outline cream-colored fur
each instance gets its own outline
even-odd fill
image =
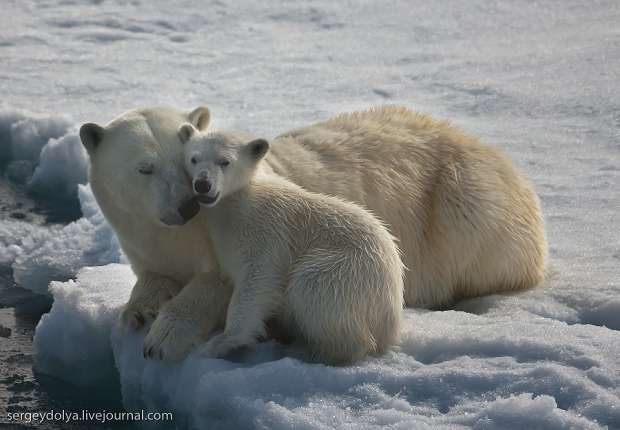
[[[397,239],[407,271],[405,279],[405,300],[408,306],[440,307],[462,298],[530,287],[543,280],[546,252],[544,226],[537,198],[530,184],[500,151],[464,134],[449,124],[403,108],[389,106],[338,116],[327,121],[286,133],[273,140],[263,164],[266,169],[311,192],[331,195],[365,207],[382,220]],[[90,183],[104,214],[113,226],[138,278],[135,288],[147,292],[133,295],[124,315],[129,326],[139,326],[158,304],[162,306],[145,340],[145,351],[148,357],[181,358],[198,342],[223,323],[231,288],[210,272],[214,267],[213,251],[208,236],[205,210],[183,225],[168,227],[161,222],[177,223],[176,209],[191,193],[191,183],[183,178],[182,148],[177,133],[179,126],[188,120],[202,130],[208,126],[209,116],[207,108],[199,108],[189,114],[172,109],[152,108],[127,112],[104,127],[86,124],[81,135],[91,159]],[[170,285],[171,279],[183,287],[182,292],[163,305],[159,302],[167,296],[160,289]],[[153,175],[142,176],[138,171],[140,163],[146,160],[161,166]]]
[[[543,220],[538,199],[531,185],[502,152],[464,134],[448,123],[399,107],[387,106],[366,111],[340,115],[328,121],[284,134],[274,141],[267,161],[277,173],[311,191],[331,194],[363,205],[385,222],[393,235],[399,240],[405,266],[409,268],[405,281],[405,300],[407,305],[432,308],[447,305],[461,298],[526,288],[536,285],[544,278],[547,249]]]
[[[198,133],[190,123],[181,127],[182,140],[186,140],[186,168],[192,179],[202,178],[210,184],[209,190],[200,196],[212,197],[206,205],[210,235],[221,271],[233,281],[234,287],[223,333],[213,337],[202,350],[207,356],[220,357],[239,347],[253,345],[258,339],[267,337],[266,322],[273,318],[294,339],[302,339],[307,343],[311,357],[320,361],[335,364],[350,363],[371,354],[381,353],[398,340],[403,303],[403,266],[392,236],[377,219],[361,207],[330,196],[309,192],[274,173],[267,173],[261,165],[269,143],[261,139],[250,141],[234,134]]]

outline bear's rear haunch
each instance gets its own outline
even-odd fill
[[[407,271],[405,282],[405,301],[407,306],[433,308],[449,305],[460,299],[535,286],[544,279],[547,251],[544,225],[538,198],[530,183],[501,151],[465,134],[445,121],[438,121],[402,107],[386,106],[365,111],[339,115],[327,121],[289,132],[275,139],[266,161],[279,174],[311,191],[326,193],[360,204],[382,220],[397,239]]]
[[[233,293],[227,313],[224,331],[211,339],[203,348],[203,353],[212,357],[223,357],[235,348],[251,345],[267,335],[266,326],[267,320],[274,319],[287,331],[287,337],[297,339],[307,346],[305,358],[331,364],[347,364],[372,354],[380,354],[398,341],[403,303],[403,266],[393,238],[379,220],[363,208],[330,196],[309,192],[264,169],[262,159],[268,151],[269,143],[262,139],[247,140],[234,133],[200,133],[189,123],[180,128],[180,135],[185,147],[186,169],[191,178],[200,202],[206,207],[210,234],[219,267],[233,282]]]

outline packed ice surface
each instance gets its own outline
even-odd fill
[[[386,426],[393,428],[494,428],[498,429],[547,428],[553,429],[617,427],[620,423],[619,385],[620,381],[620,332],[584,323],[564,306],[549,287],[513,296],[491,296],[461,303],[456,310],[442,311],[406,310],[402,346],[380,357],[372,358],[352,366],[336,367],[304,363],[286,356],[284,347],[274,342],[263,343],[253,351],[239,352],[233,361],[208,359],[193,355],[177,366],[143,359],[142,351],[143,334],[127,334],[114,323],[135,279],[126,265],[82,269],[76,281],[51,284],[55,301],[51,312],[41,319],[34,342],[38,369],[79,384],[101,384],[119,372],[124,405],[131,410],[174,411],[176,421],[182,428],[205,429],[255,428],[276,429],[307,428],[371,429]],[[610,290],[608,300],[617,300]],[[620,310],[620,303],[616,302],[616,316]]]
[[[6,3],[0,22],[0,109],[0,160],[6,180],[52,198],[67,198],[85,179],[85,159],[76,136],[77,125],[88,120],[103,123],[136,106],[166,105],[190,108],[207,103],[217,125],[239,129],[267,137],[345,111],[383,103],[398,103],[445,118],[504,150],[534,182],[543,206],[550,245],[550,276],[542,287],[522,294],[471,299],[448,311],[407,310],[402,350],[343,369],[309,365],[285,357],[281,347],[270,342],[232,362],[194,357],[175,367],[141,359],[141,335],[129,336],[112,330],[114,318],[134,279],[125,265],[89,269],[76,281],[52,284],[55,303],[36,333],[37,365],[42,371],[82,384],[99,384],[97,375],[119,375],[127,408],[174,409],[178,420],[193,427],[324,428],[423,427],[524,428],[620,428],[619,348],[620,312],[620,44],[620,3],[613,1],[454,1],[339,2],[320,0],[305,5],[288,2],[147,2],[28,0]],[[0,261],[11,265],[20,285],[43,293],[50,281],[70,279],[80,268],[122,260],[113,233],[99,212],[88,188],[80,187],[79,196],[84,217],[66,227],[9,219],[0,221]]]

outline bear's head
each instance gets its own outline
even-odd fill
[[[179,137],[184,146],[184,158],[186,170],[192,180],[192,188],[200,204],[209,207],[213,207],[223,198],[247,186],[254,174],[259,163],[269,150],[269,143],[264,139],[250,139],[235,133],[201,133],[192,123],[185,123],[179,127]]]
[[[141,222],[152,222],[159,225],[170,226],[183,225],[199,212],[199,207],[193,194],[191,182],[183,167],[183,153],[178,140],[178,129],[181,124],[188,122],[196,129],[203,130],[209,126],[210,113],[207,107],[200,107],[189,113],[167,108],[152,108],[129,111],[115,119],[105,126],[89,123],[83,125],[80,130],[80,137],[88,153],[90,161],[90,183],[97,200],[107,218],[114,224],[119,225],[129,221],[128,216]]]

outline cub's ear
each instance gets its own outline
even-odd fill
[[[258,161],[264,157],[268,151],[270,145],[268,141],[264,139],[261,138],[250,141],[246,147],[248,150],[250,155],[253,159]]]
[[[94,153],[102,141],[105,132],[104,128],[94,123],[85,123],[80,127],[79,134],[83,145],[90,154]]]
[[[198,131],[192,124],[188,123],[184,123],[179,127],[178,132],[179,139],[181,140],[181,143],[186,143],[194,134],[198,132]]]
[[[188,116],[189,122],[193,125],[199,130],[204,130],[209,126],[211,117],[209,109],[205,106],[200,106],[192,111]]]

